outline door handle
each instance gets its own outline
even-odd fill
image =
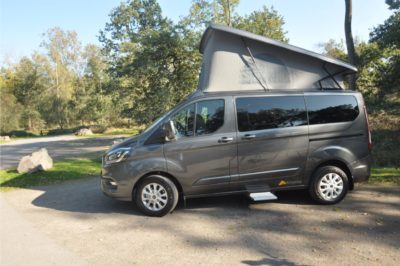
[[[254,134],[246,134],[241,138],[247,140],[248,140],[256,138],[256,135]]]
[[[221,143],[226,143],[230,142],[234,140],[233,137],[221,137],[218,142]]]

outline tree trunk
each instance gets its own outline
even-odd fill
[[[228,19],[227,24],[229,27],[232,27],[231,16],[231,12],[230,7],[231,9],[230,4],[230,0],[227,0],[227,7],[228,9],[227,14],[228,18],[226,19]]]
[[[345,21],[344,25],[345,29],[346,45],[347,49],[348,57],[350,64],[355,65],[356,63],[356,57],[355,53],[354,42],[352,34],[351,24],[352,18],[352,0],[345,0]],[[349,76],[349,83],[350,89],[355,90],[356,88],[356,78],[354,74]]]

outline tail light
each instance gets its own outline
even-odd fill
[[[366,122],[367,129],[368,133],[368,150],[371,151],[372,151],[373,146],[372,141],[371,133],[368,117],[368,115],[367,110],[365,105],[364,107],[364,111]]]

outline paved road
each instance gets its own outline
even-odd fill
[[[17,166],[19,161],[23,156],[28,155],[42,147],[47,148],[50,156],[54,159],[58,159],[68,157],[74,157],[83,155],[98,156],[112,144],[115,139],[122,138],[119,136],[114,136],[98,138],[78,138],[72,135],[65,135],[63,136],[46,137],[27,139],[19,140],[11,142],[10,144],[0,145],[0,169],[8,168],[13,166]]]
[[[253,265],[400,265],[400,187],[359,186],[340,204],[333,206],[314,205],[303,192],[279,193],[279,200],[274,202],[253,203],[240,196],[189,200],[186,209],[181,206],[172,214],[161,218],[152,218],[141,215],[131,203],[114,201],[101,194],[98,177],[50,186],[44,186],[1,193],[0,198],[6,208],[1,209],[1,229],[6,224],[21,225],[1,232],[1,265],[29,264],[33,265],[87,263],[91,265]],[[39,239],[42,248],[35,248],[35,239]],[[59,257],[50,256],[53,249]],[[48,263],[43,263],[43,258],[48,258]],[[27,225],[27,237],[23,233]],[[16,214],[9,215],[10,210]],[[25,259],[24,253],[29,253]]]

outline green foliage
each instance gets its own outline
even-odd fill
[[[101,163],[99,159],[79,158],[74,159],[68,159],[56,162],[54,162],[53,168],[47,171],[43,171],[30,174],[20,174],[14,169],[0,170],[0,190],[8,190],[12,188],[21,188],[40,185],[44,185],[62,182],[64,181],[78,179],[91,176],[95,176],[99,174],[101,169]]]
[[[389,5],[389,9],[400,9],[400,0],[387,0],[384,2]]]
[[[184,17],[176,24],[164,16],[156,0],[129,0],[123,2],[111,11],[108,22],[100,33],[99,39],[102,46],[89,45],[82,47],[75,32],[57,28],[49,29],[43,36],[43,53],[34,53],[29,57],[22,58],[17,64],[4,67],[0,72],[0,130],[2,134],[18,130],[29,130],[37,132],[50,130],[49,134],[71,133],[81,126],[97,126],[98,133],[104,133],[108,127],[132,127],[150,123],[196,89],[200,69],[201,57],[198,47],[203,30],[212,22],[239,28],[284,42],[288,41],[284,28],[284,18],[272,7],[265,6],[241,17],[236,11],[240,0],[193,0],[188,15]],[[369,42],[355,41],[356,63],[358,70],[357,89],[364,93],[371,116],[375,146],[374,153],[376,165],[397,165],[400,156],[395,148],[400,144],[399,136],[400,84],[400,21],[398,0],[385,0],[394,13],[385,22],[372,30]],[[344,60],[348,60],[343,41],[330,40],[319,45],[327,55]]]
[[[393,184],[400,185],[400,168],[396,168],[392,167],[393,168],[375,167],[377,168],[372,168],[371,176],[369,180],[368,179],[368,183],[373,184],[386,184],[391,185]]]
[[[212,23],[225,25],[234,27],[281,41],[288,42],[288,38],[286,36],[287,32],[283,30],[284,19],[273,7],[269,8],[267,6],[263,6],[261,10],[257,10],[248,15],[241,16],[235,12],[235,8],[239,5],[239,1],[225,0],[193,0],[188,16],[182,19],[181,23],[194,30],[202,32],[208,25]]]
[[[19,127],[19,120],[22,107],[16,102],[16,99],[14,95],[2,89],[0,91],[0,132],[1,134],[5,134],[10,131],[14,129],[18,129]]]
[[[196,88],[199,68],[199,56],[193,56],[193,48],[185,38],[184,29],[174,25],[171,21],[162,16],[161,9],[156,1],[150,0],[135,0],[127,3],[123,3],[111,12],[110,21],[101,33],[100,40],[104,46],[104,50],[109,56],[110,67],[109,72],[112,76],[117,95],[115,101],[119,102],[120,111],[123,117],[132,118],[139,124],[147,124],[154,120],[178,102],[186,95]]]
[[[253,11],[250,15],[244,16],[245,17],[236,16],[233,25],[236,28],[242,29],[256,34],[264,36],[284,42],[288,42],[289,41],[286,36],[287,32],[283,30],[284,20],[282,16],[272,7],[270,9],[266,6],[263,6],[262,10]]]
[[[346,54],[344,45],[342,40],[339,42],[333,39],[331,39],[327,41],[328,42],[318,44],[319,48],[322,49],[323,53],[328,56],[345,61],[347,61],[347,54]]]

